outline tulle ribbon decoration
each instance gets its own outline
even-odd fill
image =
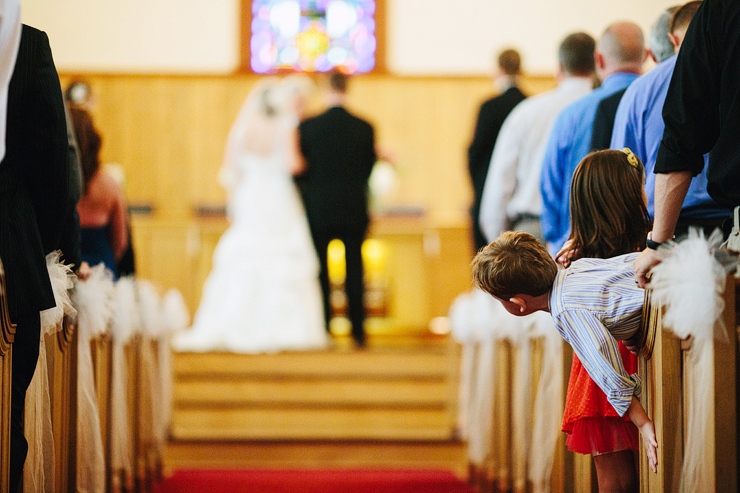
[[[96,493],[105,491],[105,465],[97,398],[94,377],[94,371],[90,343],[94,338],[106,332],[114,311],[113,299],[114,285],[111,272],[101,263],[91,269],[91,274],[87,280],[77,282],[73,299],[78,311],[78,403],[77,434],[77,492],[82,493]]]
[[[517,317],[508,313],[501,304],[482,291],[475,290],[458,296],[449,312],[453,338],[462,345],[458,424],[461,436],[468,439],[468,458],[471,463],[480,466],[495,454],[493,444],[497,438],[493,434],[492,425],[496,417],[496,382],[499,377],[496,345],[499,340],[511,341],[512,355],[516,362],[511,391],[513,449],[512,456],[514,469],[511,475],[517,484],[532,481],[537,492],[548,490],[562,414],[562,338],[557,332],[549,315],[543,312],[524,317]],[[533,339],[543,340],[543,360],[532,414],[530,414],[532,368],[531,364]],[[497,476],[508,475],[509,471],[499,469]]]
[[[530,446],[528,457],[528,479],[533,484],[533,493],[544,493],[550,491],[550,481],[557,442],[560,432],[563,410],[563,339],[556,330],[549,313],[539,312],[530,316],[537,317],[532,332],[532,338],[542,338],[543,344],[543,356],[536,395],[533,407],[533,423]]]
[[[52,493],[54,485],[54,462],[55,462],[51,415],[47,357],[46,350],[46,336],[56,333],[61,328],[64,316],[75,317],[76,311],[71,302],[69,291],[73,286],[75,277],[70,267],[61,262],[61,252],[55,251],[47,254],[46,263],[53,290],[56,306],[40,312],[41,327],[39,353],[36,369],[26,393],[24,421],[24,433],[28,443],[28,452],[24,468],[23,487],[25,492],[41,492]]]
[[[132,418],[129,414],[128,397],[131,391],[128,387],[128,371],[125,348],[130,342],[133,336],[139,329],[141,323],[138,314],[135,279],[128,277],[123,277],[116,282],[113,309],[113,316],[110,327],[112,339],[111,390],[111,433],[110,440],[111,446],[110,455],[111,470],[115,475],[123,472],[128,482],[127,487],[133,487],[134,464],[133,431],[130,426]]]
[[[723,237],[717,229],[707,240],[701,231],[692,228],[687,239],[678,243],[671,242],[661,247],[660,251],[665,258],[652,271],[651,285],[654,296],[664,307],[663,326],[672,331],[680,338],[692,337],[693,341],[684,370],[684,379],[692,383],[692,392],[688,393],[685,405],[688,411],[686,441],[680,484],[680,492],[713,491],[714,471],[708,470],[704,451],[709,421],[713,412],[711,395],[714,391],[714,348],[715,338],[727,340],[727,335],[721,315],[724,308],[723,295],[727,270],[732,264],[724,266],[717,261],[714,254]]]

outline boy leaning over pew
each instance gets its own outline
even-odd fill
[[[513,315],[524,316],[541,310],[550,313],[559,333],[569,343],[591,377],[605,393],[608,400],[621,417],[626,413],[641,433],[652,471],[657,471],[657,443],[653,424],[640,403],[641,381],[637,374],[628,375],[623,366],[617,341],[632,338],[640,327],[645,290],[638,288],[635,280],[633,262],[639,253],[626,254],[608,259],[584,258],[573,262],[568,269],[560,270],[544,246],[532,235],[522,232],[504,232],[494,241],[479,252],[472,263],[474,284],[494,297]]]

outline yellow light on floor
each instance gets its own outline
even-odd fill
[[[334,238],[329,244],[327,254],[328,273],[331,284],[339,285],[343,284],[346,276],[345,247],[342,241]]]

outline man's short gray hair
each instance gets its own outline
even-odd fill
[[[678,6],[673,6],[664,11],[653,24],[650,31],[648,42],[651,51],[658,64],[674,55],[674,48],[668,36],[670,28],[670,22],[674,12],[677,10]]]

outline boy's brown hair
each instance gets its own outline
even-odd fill
[[[507,300],[520,294],[539,296],[546,293],[551,289],[557,273],[557,265],[543,245],[530,233],[508,231],[503,233],[493,242],[484,248],[477,254],[472,263],[473,279],[475,285],[482,290],[500,299]]]

